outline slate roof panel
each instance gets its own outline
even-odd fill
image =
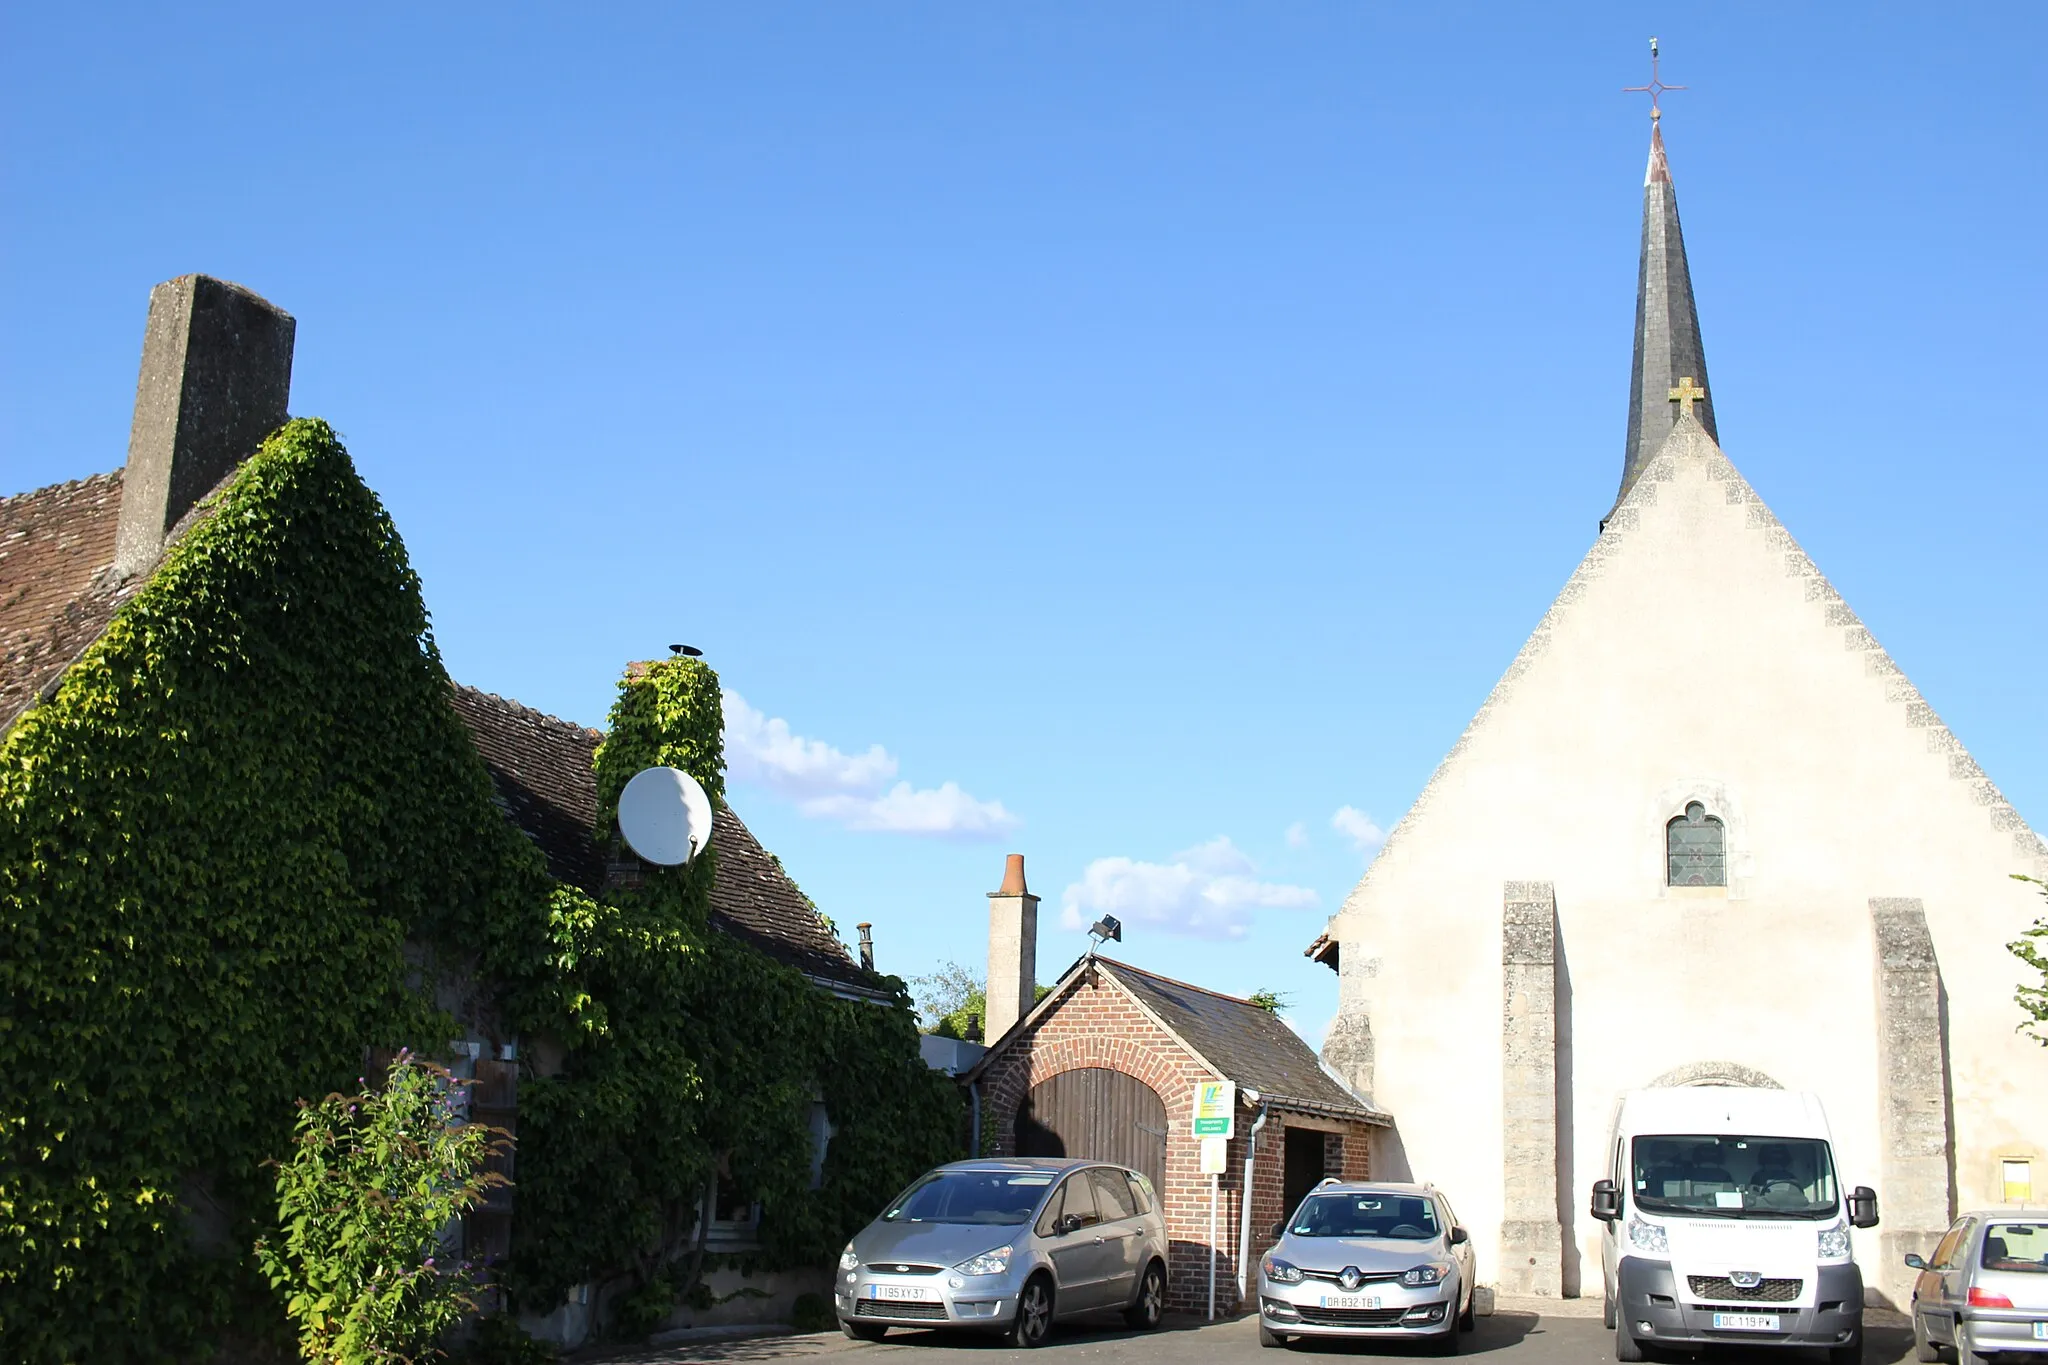
[[[540,849],[553,876],[594,894],[603,888],[605,859],[592,838],[598,811],[593,765],[600,732],[547,715],[491,693],[457,685],[454,706],[471,733],[509,817]],[[712,842],[718,861],[711,905],[713,924],[768,955],[815,978],[858,991],[880,993],[880,977],[862,970],[774,857],[766,851],[728,804],[715,811]]]
[[[1096,961],[1207,1062],[1242,1089],[1256,1090],[1265,1101],[1323,1112],[1383,1121],[1385,1118],[1325,1072],[1311,1047],[1276,1014],[1241,998],[1201,988],[1119,962],[1100,958]]]

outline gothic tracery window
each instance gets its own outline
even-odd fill
[[[1668,884],[1672,886],[1700,886],[1723,887],[1727,886],[1725,828],[1721,819],[1708,813],[1702,803],[1694,801],[1687,804],[1683,813],[1667,823]]]

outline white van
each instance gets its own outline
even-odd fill
[[[1593,1186],[1591,1213],[1606,1224],[1602,1241],[1607,1325],[1614,1328],[1617,1361],[1642,1361],[1645,1346],[1725,1343],[1827,1348],[1832,1365],[1848,1365],[1861,1359],[1863,1284],[1851,1250],[1850,1229],[1877,1225],[1876,1195],[1864,1186],[1841,1198],[1825,1113],[1812,1093],[1709,1086],[1626,1092],[1618,1105],[1609,1149],[1609,1173]]]

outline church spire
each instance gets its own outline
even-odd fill
[[[1656,102],[1661,92],[1684,87],[1663,85],[1656,77],[1657,45],[1652,39],[1653,77],[1649,86],[1633,88],[1652,93],[1652,135],[1646,176],[1633,366],[1624,466],[1616,503],[1625,497],[1642,469],[1656,453],[1681,413],[1669,396],[1685,381],[1703,394],[1711,393],[1673,186],[1661,133],[1661,112]],[[1712,399],[1703,396],[1685,405],[1718,442]]]

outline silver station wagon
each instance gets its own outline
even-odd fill
[[[1419,1340],[1443,1355],[1457,1352],[1460,1332],[1474,1329],[1472,1246],[1443,1195],[1428,1185],[1342,1182],[1329,1178],[1307,1196],[1290,1220],[1274,1229],[1279,1241],[1261,1261],[1259,1284],[1259,1338],[1262,1346],[1277,1347],[1296,1336]]]
[[[1044,1343],[1055,1321],[1087,1313],[1118,1309],[1133,1328],[1157,1328],[1166,1297],[1167,1238],[1156,1194],[1145,1176],[1120,1167],[1079,1160],[998,1159],[955,1163],[935,1169],[912,1184],[848,1244],[840,1259],[835,1292],[835,1312],[847,1336],[878,1341],[891,1326],[973,1328],[1003,1333],[1015,1346],[1034,1347]]]
[[[1957,1219],[1929,1259],[1909,1254],[1905,1264],[1920,1271],[1910,1303],[1918,1361],[1939,1360],[1938,1346],[1951,1346],[1962,1365],[1976,1365],[1986,1358],[2048,1360],[2048,1214],[1992,1210],[1966,1213]]]

